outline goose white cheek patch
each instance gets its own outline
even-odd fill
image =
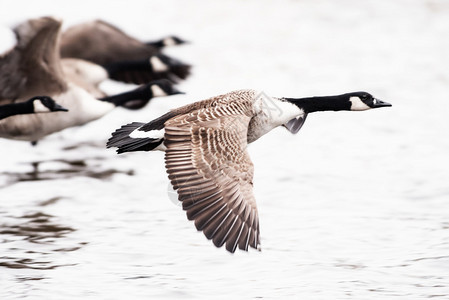
[[[158,57],[154,56],[150,58],[150,63],[152,67],[155,72],[163,72],[168,70],[168,66],[161,61]]]
[[[41,101],[37,100],[33,101],[34,112],[37,113],[50,112],[50,109],[44,105],[43,105]]]
[[[363,102],[359,97],[353,96],[349,99],[351,103],[351,110],[354,111],[361,111],[370,109],[370,107]]]
[[[153,95],[153,97],[160,97],[167,96],[167,94],[163,89],[158,86],[158,85],[155,84],[151,86],[151,90]]]

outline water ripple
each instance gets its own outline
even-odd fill
[[[70,226],[58,223],[55,216],[39,211],[36,211],[17,216],[8,215],[1,212],[2,220],[6,219],[9,221],[0,223],[0,237],[2,241],[1,245],[3,249],[2,252],[6,255],[0,256],[0,267],[5,267],[11,269],[22,269],[49,270],[64,266],[70,266],[75,264],[66,263],[59,264],[53,256],[56,253],[70,252],[78,250],[83,247],[86,243],[76,243],[76,245],[66,245],[68,236],[76,230]],[[54,198],[42,202],[46,205],[57,200]],[[30,278],[34,280],[37,278]]]
[[[107,179],[116,174],[134,175],[134,170],[120,170],[112,168],[104,168],[101,162],[105,158],[99,157],[94,157],[87,159],[75,159],[71,160],[65,159],[57,159],[31,162],[32,171],[28,172],[4,172],[0,173],[0,188],[12,185],[19,182],[38,181],[61,179],[67,179],[75,177],[87,177],[99,179]]]

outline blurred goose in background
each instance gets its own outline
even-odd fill
[[[179,93],[170,83],[164,82],[149,83],[128,92],[110,96],[105,96],[94,83],[102,81],[105,74],[101,67],[81,60],[74,60],[62,62],[60,56],[59,41],[61,22],[50,17],[29,20],[17,26],[14,30],[17,40],[17,45],[11,50],[0,57],[0,105],[23,102],[33,95],[47,95],[54,99],[61,105],[69,110],[68,112],[55,112],[51,114],[34,114],[13,116],[5,120],[0,120],[0,137],[34,142],[49,134],[62,130],[69,127],[82,125],[99,118],[106,114],[116,107],[130,105],[131,109],[141,107],[153,97]]]
[[[169,179],[177,193],[189,220],[194,220],[197,230],[202,231],[218,248],[225,244],[228,251],[233,252],[238,248],[246,251],[250,247],[259,248],[260,243],[258,214],[253,191],[253,178],[254,168],[247,150],[247,144],[253,142],[276,127],[283,125],[292,133],[297,133],[302,126],[308,114],[318,111],[331,111],[348,110],[357,111],[388,106],[392,105],[377,99],[365,92],[350,93],[336,96],[301,98],[276,98],[251,90],[241,90],[222,95],[174,109],[147,124],[135,122],[125,125],[114,132],[108,142],[106,147],[117,147],[117,153],[157,150],[165,151],[165,163]]]
[[[147,83],[152,80],[165,78],[176,82],[180,79],[184,79],[189,75],[191,66],[161,53],[162,45],[177,44],[181,44],[185,42],[177,37],[168,37],[158,41],[146,43],[140,41],[128,35],[118,28],[104,21],[96,20],[76,25],[69,28],[62,34],[61,41],[61,56],[64,58],[78,58],[89,61],[102,66],[108,71],[110,78],[129,83],[140,84]]]
[[[53,112],[60,111],[68,111],[67,109],[61,106],[55,102],[52,98],[44,96],[37,96],[30,99],[24,102],[12,103],[10,104],[0,105],[0,120],[16,115]]]

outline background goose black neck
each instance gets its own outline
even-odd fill
[[[0,120],[14,115],[23,114],[29,114],[34,112],[32,102],[27,101],[27,102],[14,103],[0,106]]]
[[[151,85],[147,84],[137,88],[131,91],[122,93],[116,95],[104,97],[99,99],[100,100],[112,103],[116,106],[126,106],[127,102],[132,101],[144,101],[142,102],[146,103],[141,106],[147,105],[146,104],[153,96],[151,89]]]

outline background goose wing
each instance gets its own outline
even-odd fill
[[[12,103],[14,99],[39,95],[50,95],[64,92],[67,88],[60,62],[58,38],[60,31],[61,21],[55,19],[50,17],[44,17],[28,20],[15,27],[14,31],[17,37],[17,45],[10,51],[0,57],[0,104]]]
[[[165,156],[166,167],[172,184],[178,195],[189,220],[194,220],[197,229],[203,231],[207,238],[212,240],[215,245],[219,247],[226,243],[226,249],[233,253],[237,247],[243,250],[247,250],[249,246],[256,248],[260,245],[258,214],[255,200],[252,189],[253,166],[247,151],[247,131],[250,118],[250,112],[233,104],[197,110],[187,115],[181,115],[170,120],[165,123],[165,144],[167,148]]]
[[[101,20],[95,20],[70,27],[62,34],[61,43],[61,53],[62,57],[72,57],[79,58],[91,61],[95,63],[103,65],[117,61],[146,59],[160,51],[157,48],[147,45],[136,39],[130,36],[118,28],[111,24]]]

